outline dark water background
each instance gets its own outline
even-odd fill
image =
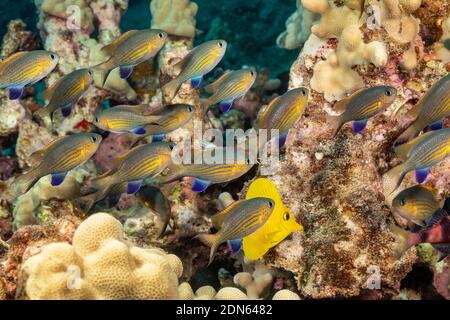
[[[196,39],[196,43],[200,43],[206,40],[222,38],[228,41],[229,45],[222,66],[226,68],[235,69],[244,65],[268,68],[274,77],[287,71],[298,54],[298,50],[291,51],[280,49],[276,46],[276,38],[285,28],[285,21],[295,9],[295,0],[194,0],[200,6],[197,15],[197,28],[200,32]],[[19,18],[25,21],[29,30],[37,32],[38,13],[33,0],[0,0],[0,38],[5,34],[7,25],[10,20]],[[123,31],[131,29],[141,29],[149,27],[151,18],[149,7],[149,0],[129,0],[129,8],[121,22],[121,27]]]

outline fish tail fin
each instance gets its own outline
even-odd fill
[[[182,83],[179,82],[178,78],[174,78],[174,79],[165,84],[162,88],[162,90],[165,96],[168,97],[169,100],[172,100],[176,95],[180,88]]]
[[[82,210],[86,213],[88,213],[92,208],[98,200],[98,192],[94,192],[94,193],[89,194],[76,199],[76,201],[79,205]]]
[[[46,121],[51,121],[52,119],[52,112],[49,107],[48,105],[47,107],[41,108],[35,112],[33,113],[33,117],[37,118],[45,122]]]
[[[212,263],[215,254],[217,250],[219,244],[218,240],[218,236],[216,232],[216,234],[201,234],[195,237],[197,238],[204,244],[210,247],[210,254],[208,266]]]
[[[394,252],[397,258],[399,258],[404,252],[417,243],[415,240],[414,234],[411,233],[393,224],[389,225],[389,230],[394,234],[396,241],[396,243],[394,247]]]
[[[342,118],[340,115],[336,116],[337,115],[328,115],[326,116],[327,122],[333,129],[332,139],[333,138],[335,138],[337,134],[343,125]]]
[[[408,127],[395,141],[394,144],[395,145],[403,144],[413,139],[417,136],[420,131],[414,123]]]
[[[211,102],[210,100],[206,98],[207,99],[201,99],[200,102],[200,107],[202,111],[202,114],[203,116],[207,114],[208,111],[211,104]]]
[[[96,190],[95,194],[97,195],[97,199],[99,199],[105,196],[108,192],[113,184],[112,181],[112,177],[114,176],[101,176],[92,180],[92,184],[91,186]]]
[[[33,169],[26,173],[22,174],[14,180],[14,183],[16,196],[18,196],[29,191],[34,184],[39,180],[41,176],[39,174],[40,170],[37,169],[40,167],[36,167],[38,168]]]
[[[382,183],[385,196],[388,196],[392,194],[400,185],[406,173],[404,171],[404,164],[401,164],[393,168],[386,173],[385,174],[382,179]]]
[[[104,87],[107,79],[109,75],[112,70],[108,68],[105,64],[106,63],[101,63],[103,64],[100,64],[91,68],[91,70],[95,73],[95,77],[97,80],[101,85],[101,87]]]

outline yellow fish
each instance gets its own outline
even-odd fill
[[[249,260],[256,260],[262,257],[267,253],[269,249],[275,246],[287,237],[290,233],[297,231],[304,231],[303,226],[297,222],[294,216],[282,201],[275,184],[271,181],[265,178],[257,178],[250,186],[246,195],[246,199],[265,197],[274,200],[275,204],[273,213],[262,227],[252,234],[243,238],[242,244],[242,248],[245,255]]]

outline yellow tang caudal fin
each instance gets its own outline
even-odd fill
[[[117,46],[118,45],[138,32],[138,30],[131,30],[127,32],[126,32],[119,37],[111,43],[110,44],[103,47],[102,50],[104,52],[110,55],[112,54],[114,50]]]
[[[219,237],[218,233],[214,234],[200,234],[195,237],[199,239],[202,243],[210,247],[210,254],[208,266],[212,263],[214,256],[220,243],[219,242]]]

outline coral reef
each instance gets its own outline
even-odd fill
[[[152,23],[150,27],[164,30],[171,35],[180,36],[191,38],[195,37],[195,24],[196,26],[195,15],[197,14],[198,8],[197,4],[189,0],[151,0],[150,6],[152,17]]]

